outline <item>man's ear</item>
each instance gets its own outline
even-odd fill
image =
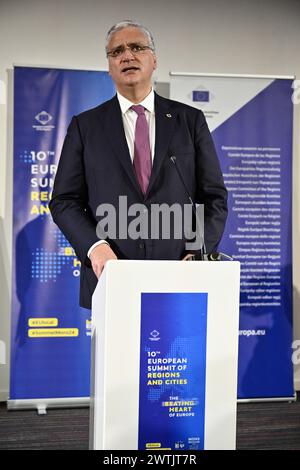
[[[154,61],[154,65],[153,70],[156,70],[157,68],[157,58],[155,54],[153,54]]]

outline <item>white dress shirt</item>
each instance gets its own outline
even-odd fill
[[[130,108],[135,104],[124,97],[117,92],[117,95],[121,109],[124,128],[126,138],[128,146],[131,159],[133,162],[134,154],[135,128],[138,115],[135,111]],[[153,88],[151,91],[143,101],[137,104],[144,106],[145,110],[145,114],[147,122],[148,122],[151,154],[152,162],[154,157],[155,137],[155,123],[154,100],[154,93]]]
[[[130,156],[133,163],[134,153],[135,128],[138,115],[135,111],[130,108],[138,103],[133,103],[119,93],[117,91],[117,98],[118,98],[122,114],[123,125]],[[144,106],[145,110],[145,115],[148,123],[149,129],[149,134],[151,154],[152,161],[153,163],[155,144],[155,122],[154,99],[154,92],[152,88],[150,92],[143,101],[137,104]],[[88,252],[87,256],[90,257],[91,252],[97,245],[104,243],[108,243],[104,240],[100,240],[92,245]]]

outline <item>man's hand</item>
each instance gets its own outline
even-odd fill
[[[110,260],[116,260],[117,258],[115,254],[108,244],[104,243],[97,246],[92,250],[90,254],[90,258],[93,270],[98,279],[99,279],[107,261]]]
[[[185,255],[183,259],[181,260],[184,261],[188,261],[192,259],[195,255],[191,253],[190,253],[186,255]]]
[[[185,255],[184,259],[183,257],[181,261],[191,261],[195,259],[195,254],[193,253],[187,253],[189,254]]]

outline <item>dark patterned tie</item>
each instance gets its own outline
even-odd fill
[[[135,132],[134,155],[133,164],[135,169],[136,175],[143,193],[145,194],[148,188],[151,171],[152,162],[151,161],[151,155],[149,135],[149,129],[145,114],[145,108],[141,105],[135,105],[131,107],[138,115],[136,123]]]

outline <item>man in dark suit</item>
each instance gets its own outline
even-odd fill
[[[74,248],[81,262],[80,306],[90,308],[92,295],[106,262],[113,259],[170,260],[184,259],[187,254],[185,233],[178,239],[170,229],[170,238],[166,240],[158,229],[159,237],[151,235],[129,236],[120,235],[119,226],[124,218],[124,205],[120,208],[120,196],[125,197],[128,208],[143,204],[149,222],[152,206],[163,204],[169,207],[176,204],[182,207],[190,203],[184,184],[195,203],[204,204],[205,240],[207,252],[215,251],[222,236],[227,215],[227,195],[212,139],[202,112],[186,105],[160,97],[152,91],[151,79],[157,64],[153,39],[150,32],[138,23],[127,21],[113,26],[108,33],[106,48],[109,64],[109,72],[116,86],[117,96],[95,108],[73,117],[65,139],[55,181],[50,208],[54,220]],[[98,207],[106,203],[115,209],[117,228],[115,235],[111,234],[105,241],[97,227],[100,212]],[[175,156],[177,169],[170,159]],[[127,220],[128,225],[133,220],[129,216]],[[180,173],[184,181],[180,181]]]

